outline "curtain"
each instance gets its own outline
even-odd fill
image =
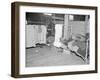
[[[56,24],[55,27],[55,35],[54,46],[59,47],[63,46],[62,45],[62,42],[61,44],[60,40],[62,36],[62,34],[63,24]]]
[[[36,37],[35,34],[36,36],[35,31],[35,26],[31,25],[26,25],[25,33],[26,31],[25,36],[25,40],[26,38],[25,43],[26,47],[30,47],[35,46],[36,41],[35,40]]]
[[[46,44],[46,36],[47,30],[45,25],[27,25],[26,28],[26,47],[35,47],[37,43],[44,44]]]
[[[40,37],[40,43],[41,43],[45,44],[46,42],[46,35],[47,31],[46,26],[42,25],[41,26],[41,31],[42,29]]]

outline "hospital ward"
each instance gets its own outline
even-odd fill
[[[89,47],[90,38],[89,40],[90,33],[89,29],[90,25],[89,22],[90,16],[88,15],[70,14],[52,13],[38,13],[26,12],[25,29],[25,59],[26,67],[35,67],[56,66],[73,65],[88,65],[90,60]]]

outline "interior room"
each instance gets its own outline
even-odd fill
[[[80,65],[89,64],[89,28],[90,27],[89,22],[90,16],[88,15],[70,14],[46,13],[38,13],[26,12],[26,16],[25,37],[26,57],[25,56],[26,63],[26,67],[33,67],[50,66],[54,66],[71,65]]]

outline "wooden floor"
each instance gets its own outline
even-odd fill
[[[86,64],[80,57],[75,55],[74,53],[70,53],[70,54],[66,52],[60,52],[57,50],[59,49],[53,46],[51,47],[45,46],[41,47],[43,48],[38,47],[36,48],[32,48],[26,49],[26,67],[33,67],[48,66],[54,66],[69,65],[81,65]]]

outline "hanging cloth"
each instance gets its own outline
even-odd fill
[[[62,36],[62,34],[63,24],[56,24],[55,27],[55,35],[54,46],[59,47],[63,46],[62,45],[62,42],[61,44],[60,40]]]
[[[34,30],[35,26],[31,25],[26,25],[26,37],[25,35],[26,41],[25,39],[26,43],[26,47],[30,47],[34,46],[35,48],[35,28]]]
[[[38,33],[42,33],[42,29],[41,25],[38,25]]]
[[[38,25],[35,25],[35,29],[36,37],[36,43],[40,43],[41,32],[41,28],[40,27],[42,26]]]
[[[46,34],[47,30],[45,25],[41,25],[41,31],[42,29],[41,36],[41,42],[40,43],[46,44]]]

